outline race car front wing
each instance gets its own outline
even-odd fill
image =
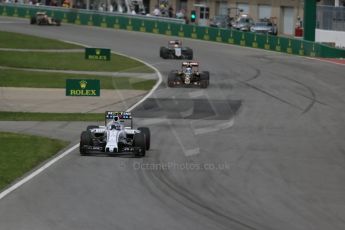
[[[140,147],[135,147],[129,146],[123,147],[119,149],[114,149],[114,151],[110,151],[104,147],[100,146],[91,146],[85,145],[81,147],[81,150],[87,153],[92,154],[100,153],[111,154],[124,154],[128,153],[128,154],[132,153],[136,154],[144,152],[142,151],[144,150]]]

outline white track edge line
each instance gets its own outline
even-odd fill
[[[331,61],[326,59],[318,58],[310,57],[306,57],[306,58],[311,60],[318,61],[326,63],[333,64],[341,66],[344,66],[345,64],[345,63],[339,63]]]
[[[154,93],[154,92],[159,86],[162,82],[163,78],[162,75],[157,68],[150,64],[144,61],[134,57],[129,56],[125,54],[119,52],[111,51],[112,53],[126,57],[137,61],[142,63],[155,70],[156,73],[158,77],[158,80],[154,86],[143,98],[133,105],[128,109],[126,110],[129,112],[131,111],[139,105]],[[64,40],[60,40],[67,43],[83,46],[85,47],[89,47],[91,46],[87,46],[81,43],[76,42],[72,42]]]
[[[0,200],[26,183],[38,175],[52,165],[79,147],[79,143],[78,143],[57,156],[50,160],[40,167],[31,173],[1,192],[0,193]],[[134,58],[124,54],[112,51],[112,53],[121,55],[138,61],[146,65],[155,70],[156,73],[158,77],[158,80],[155,85],[150,91],[149,93],[145,95],[142,99],[133,105],[128,109],[126,110],[129,112],[142,103],[149,97],[153,94],[156,89],[158,88],[162,81],[162,76],[158,69],[150,64],[144,61],[137,58]],[[63,42],[79,45],[86,47],[90,47],[83,44],[75,42],[66,41],[62,40]]]
[[[146,100],[149,97],[154,93],[161,83],[162,83],[163,79],[162,75],[157,68],[150,64],[143,61],[139,59],[130,57],[131,58],[138,61],[143,63],[149,67],[155,70],[156,73],[158,77],[158,80],[154,86],[143,98],[133,105],[128,109],[126,110],[130,112],[131,111]],[[120,55],[127,56],[125,55],[119,53]]]
[[[14,184],[0,193],[0,200],[24,184],[29,181],[42,172],[49,167],[62,158],[67,155],[78,147],[79,147],[79,144],[77,144],[72,147],[66,150],[66,151],[59,155],[55,157],[46,163],[42,166],[31,173]]]

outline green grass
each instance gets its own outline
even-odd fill
[[[0,65],[3,66],[23,68],[45,69],[66,70],[93,71],[112,71],[116,72],[120,71],[127,72],[141,72],[150,73],[154,71],[147,66],[142,63],[137,61],[120,55],[112,54],[111,61],[107,61],[85,60],[83,52],[77,53],[58,53],[28,52],[0,51]]]
[[[25,49],[81,49],[84,47],[76,45],[67,43],[60,41],[33,36],[15,33],[10,32],[0,31],[0,48],[4,48]]]
[[[65,79],[96,79],[100,80],[101,84],[101,89],[124,89],[145,90],[149,90],[153,87],[157,80],[150,80],[131,77],[115,77],[97,76],[89,75],[67,74],[58,73],[36,72],[30,71],[12,70],[4,69],[0,71],[0,87],[22,87],[45,88],[65,88],[66,84]]]
[[[103,121],[104,119],[104,113],[41,113],[19,112],[1,112],[0,110],[0,120],[3,121]]]
[[[11,183],[17,178],[22,176],[42,162],[54,155],[63,148],[67,146],[68,142],[48,138],[29,135],[19,134],[14,133],[0,132],[1,145],[0,152],[0,189],[2,189]]]
[[[112,54],[110,62],[84,60],[84,52],[76,53],[62,53],[28,52],[0,51],[0,65],[17,68],[33,68],[59,70],[99,71],[104,72],[110,71],[115,72],[135,72],[154,73],[152,69],[142,63],[132,59],[119,55]],[[149,80],[132,77],[112,77],[85,75],[61,73],[49,73],[32,71],[0,69],[0,87],[24,87],[47,88],[65,88],[65,79],[100,79],[102,89],[123,89],[150,90],[156,82],[155,80]],[[38,113],[16,112],[0,112],[0,120],[5,121],[103,121],[104,117],[103,113],[99,114],[69,113]],[[0,31],[0,48],[52,49],[82,48],[80,47],[53,40],[30,36]]]

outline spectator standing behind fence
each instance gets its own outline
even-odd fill
[[[56,0],[52,0],[50,3],[50,6],[58,6],[57,1]]]
[[[156,16],[160,16],[161,14],[160,10],[158,6],[159,5],[156,5],[154,10],[153,11],[153,15]]]
[[[181,19],[185,18],[184,17],[184,14],[182,9],[180,9],[176,14],[176,18]]]
[[[100,4],[98,8],[98,12],[99,11],[103,12],[104,10],[104,4]]]
[[[303,28],[303,22],[300,17],[300,16],[297,17],[296,26],[298,28]]]
[[[172,6],[170,5],[168,9],[168,15],[171,19],[174,15],[174,10]]]
[[[176,18],[180,19],[184,19],[186,24],[189,24],[189,20],[186,14],[186,10],[184,9],[180,9],[176,14]]]
[[[70,1],[68,0],[64,0],[63,5],[62,3],[62,7],[69,8],[70,6]]]
[[[109,13],[110,12],[113,12],[114,10],[114,8],[112,4],[110,4],[108,8]]]

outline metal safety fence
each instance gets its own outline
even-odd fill
[[[159,18],[133,17],[131,15],[115,14],[110,15],[108,14],[77,9],[65,9],[53,7],[42,7],[14,4],[0,4],[0,16],[8,16],[29,18],[37,12],[44,10],[50,16],[60,19],[64,23],[71,23],[79,25],[99,26],[100,27],[159,34],[184,38],[189,38],[217,42],[248,47],[256,48],[285,53],[304,56],[331,58],[345,58],[345,50],[330,47],[322,44],[299,39],[259,34],[248,32],[242,32],[237,30],[233,30],[216,28],[185,24],[173,21],[164,21]]]
[[[325,30],[344,31],[345,31],[345,7],[323,6],[318,6],[317,9],[317,28]]]

